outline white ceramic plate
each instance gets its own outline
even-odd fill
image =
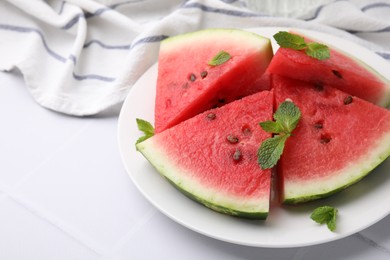
[[[119,117],[118,130],[118,138],[121,155],[128,174],[140,191],[155,207],[178,223],[204,235],[228,242],[245,245],[261,247],[272,247],[276,248],[304,246],[322,243],[342,238],[364,229],[384,218],[390,213],[390,204],[387,200],[390,196],[390,159],[387,160],[362,181],[327,199],[298,206],[281,206],[271,202],[270,213],[266,221],[255,221],[236,218],[217,213],[185,197],[156,172],[153,168],[135,148],[135,142],[141,135],[137,128],[135,118],[141,118],[154,123],[154,109],[155,89],[157,74],[157,65],[153,65],[140,79],[130,92],[123,106]],[[390,67],[389,63],[371,52],[355,44],[336,37],[311,31],[298,30],[338,47],[366,62],[385,76],[390,79]],[[336,232],[330,232],[325,225],[319,225],[313,222],[309,217],[313,209],[326,204],[339,208]],[[280,28],[259,28],[250,30],[262,35],[271,38]],[[278,47],[273,43],[274,51]]]

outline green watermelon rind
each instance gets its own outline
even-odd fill
[[[315,200],[326,198],[345,189],[350,186],[360,181],[390,156],[390,131],[381,138],[377,140],[377,145],[370,149],[371,153],[361,156],[359,160],[351,163],[343,169],[339,170],[340,173],[347,176],[333,175],[335,176],[328,184],[334,183],[335,184],[323,192],[314,194],[306,191],[305,187],[314,187],[317,183],[324,188],[324,181],[318,180],[314,180],[310,182],[296,184],[295,190],[299,190],[300,192],[290,192],[294,195],[284,195],[282,202],[285,204],[298,204]],[[314,190],[318,190],[318,188],[311,188]],[[344,179],[344,181],[340,181],[340,179]],[[285,191],[288,190],[285,186]]]
[[[256,204],[256,209],[253,205],[246,207],[237,200],[236,203],[228,198],[228,196],[219,194],[217,194],[225,198],[221,202],[221,198],[217,204],[210,199],[206,199],[208,190],[200,190],[197,192],[192,192],[188,190],[198,185],[190,180],[181,179],[177,176],[183,176],[177,171],[181,171],[175,167],[177,166],[172,165],[169,160],[159,148],[155,144],[154,146],[153,137],[136,145],[138,150],[149,162],[157,171],[162,176],[166,179],[178,190],[191,199],[217,212],[232,216],[249,219],[265,220],[267,218],[269,209],[269,198],[265,199],[261,202]],[[216,195],[219,191],[214,191]]]
[[[217,212],[225,214],[242,218],[251,219],[261,219],[265,220],[268,216],[268,212],[248,212],[237,210],[236,210],[213,203],[206,200],[187,191],[179,185],[178,185],[172,181],[168,178],[164,176],[173,186],[185,195],[191,199]]]
[[[209,37],[211,32],[214,36],[215,35],[221,34],[221,37],[226,37],[226,33],[230,33],[235,35],[238,40],[248,43],[248,41],[253,41],[254,44],[259,46],[263,48],[269,48],[272,54],[271,43],[270,39],[255,33],[249,31],[237,29],[227,28],[209,28],[198,31],[185,33],[169,37],[161,41],[161,50],[165,50],[167,48],[176,48],[176,46],[180,46],[182,43],[182,41],[187,41],[189,40],[194,41],[195,38],[203,39],[205,37]],[[259,45],[259,40],[263,41],[263,45]],[[247,39],[243,39],[244,36]]]

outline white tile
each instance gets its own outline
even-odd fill
[[[89,119],[75,118],[50,111],[38,105],[31,96],[25,86],[22,79],[12,73],[0,75],[0,116],[1,120],[0,143],[0,182],[4,185],[12,186],[19,182],[24,177],[34,171],[52,157],[57,151],[67,144],[74,134],[78,132],[88,123]]]
[[[352,235],[352,236],[339,240],[327,243],[321,245],[317,245],[309,247],[301,248],[294,259],[309,260],[313,259],[320,260],[338,259],[349,260],[364,260],[368,259],[383,260],[389,260],[389,254],[381,250],[379,250],[359,237],[359,235]]]
[[[132,183],[125,171],[120,158],[116,137],[116,119],[104,118],[94,120],[83,133],[71,142],[74,142],[54,156],[51,160],[40,168],[38,173],[31,178],[16,191],[17,197],[29,199],[52,214],[81,231],[94,238],[95,242],[107,251],[114,246],[143,216],[152,206],[144,199]]]
[[[375,247],[376,247],[380,250],[387,251],[389,255],[389,260],[390,258],[390,215],[389,215],[379,222],[372,226],[360,232],[360,234],[364,237],[362,238],[366,238],[368,243],[370,243]]]
[[[16,202],[10,199],[5,199],[0,202],[1,213],[0,216],[0,242],[0,258],[10,260],[47,260],[51,259],[62,260],[81,260],[98,259],[99,255],[63,232],[43,219],[35,215]]]

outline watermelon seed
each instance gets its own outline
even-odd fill
[[[206,71],[202,71],[200,75],[203,80],[207,75],[209,73]]]
[[[216,114],[212,113],[208,113],[210,114],[207,114],[206,118],[211,121],[212,120],[216,119]]]
[[[322,129],[323,127],[323,123],[320,121],[316,123],[315,122],[314,127],[317,129]]]
[[[196,79],[196,77],[192,72],[189,76],[189,80],[192,82],[194,82]]]
[[[221,103],[225,103],[225,99],[222,98],[217,100],[219,101],[217,102]]]
[[[351,104],[353,100],[352,96],[347,96],[344,100],[344,105],[346,105]]]
[[[324,90],[324,86],[320,83],[316,83],[314,86],[315,90],[320,92]]]
[[[340,72],[336,70],[332,70],[333,73],[337,78],[342,79],[343,77]]]
[[[225,138],[229,141],[228,142],[233,144],[238,142],[239,140],[237,136],[231,135],[229,135]]]
[[[237,149],[234,153],[233,156],[233,160],[237,162],[241,160],[242,159],[242,155],[241,151]]]
[[[320,143],[325,144],[329,143],[331,140],[332,139],[328,136],[326,135],[322,135],[324,136],[321,136]]]

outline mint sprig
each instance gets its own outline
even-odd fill
[[[338,210],[336,208],[329,206],[323,206],[315,209],[310,216],[312,220],[320,224],[326,224],[328,228],[330,231],[334,231],[336,228],[336,222]]]
[[[153,136],[154,134],[154,128],[151,123],[150,123],[147,121],[142,119],[136,118],[137,125],[138,129],[144,133],[144,136],[141,137],[137,139],[136,144],[137,144]],[[139,149],[137,148],[136,148],[137,150]]]
[[[321,60],[330,58],[330,51],[327,45],[315,42],[306,43],[304,38],[298,35],[294,34],[284,31],[280,31],[273,36],[276,41],[280,46],[280,47],[293,49],[296,50],[304,50],[307,55],[316,59]]]
[[[271,168],[276,165],[280,157],[283,152],[285,143],[288,138],[292,135],[292,132],[296,127],[301,117],[301,113],[299,109],[293,102],[289,101],[283,101],[279,106],[277,110],[273,116],[276,121],[267,121],[259,123],[263,130],[267,132],[275,134],[274,136],[263,141],[258,151],[258,162],[262,169],[267,169]]]
[[[209,65],[213,66],[217,66],[222,64],[228,61],[231,57],[231,55],[227,52],[223,50],[222,50],[216,54],[208,63]]]

